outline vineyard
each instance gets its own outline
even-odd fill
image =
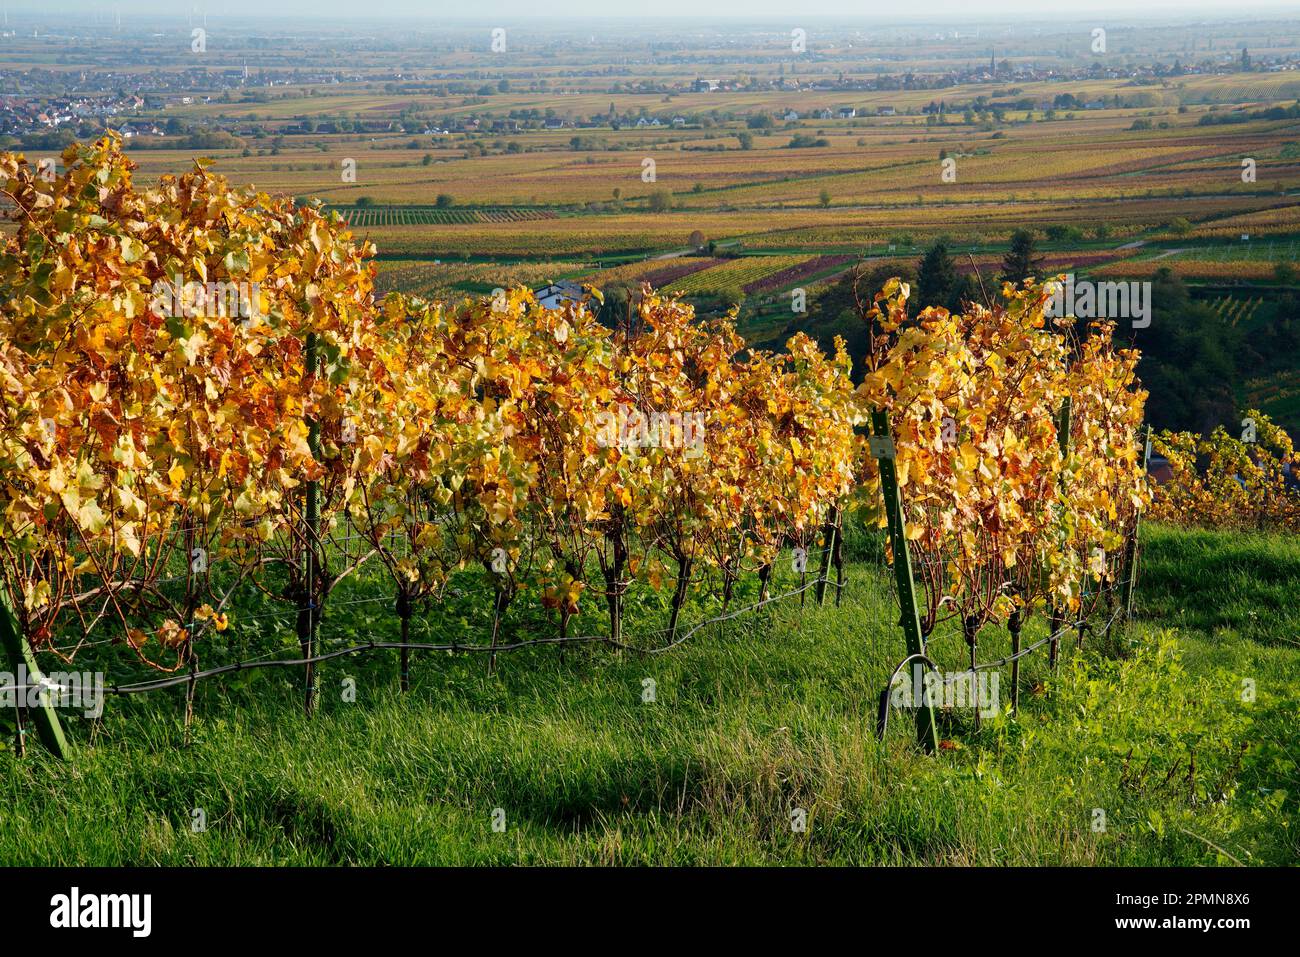
[[[375,281],[376,292],[397,292],[425,297],[450,296],[473,290],[486,291],[499,287],[534,286],[565,277],[581,269],[580,264],[568,262],[490,263],[465,263],[419,260],[388,260],[381,263]]]
[[[1153,438],[1153,449],[1168,459],[1172,478],[1162,486],[1152,509],[1156,517],[1171,524],[1210,528],[1300,531],[1300,459],[1288,434],[1257,409],[1244,411],[1240,435],[1233,435],[1221,426],[1205,437],[1190,433],[1161,432]]]
[[[873,332],[865,382],[854,388],[842,343],[830,357],[799,333],[779,353],[747,349],[727,319],[701,324],[681,301],[647,293],[624,328],[608,331],[580,304],[544,310],[525,288],[453,306],[372,294],[374,269],[341,223],[307,207],[232,188],[203,169],[138,190],[113,139],[67,151],[64,175],[49,183],[17,156],[3,157],[3,188],[19,211],[19,231],[0,264],[6,310],[0,345],[6,400],[1,435],[4,591],[16,632],[9,649],[39,675],[36,655],[69,667],[83,651],[111,664],[113,695],[187,687],[187,715],[200,679],[286,664],[303,668],[306,712],[318,703],[318,666],[336,656],[391,647],[400,653],[405,688],[410,650],[481,652],[492,669],[503,650],[593,642],[636,653],[667,651],[697,632],[681,620],[689,595],[710,593],[725,617],[744,591],[765,607],[782,564],[792,563],[798,583],[789,595],[844,590],[844,515],[854,514],[884,532],[902,606],[908,660],[925,660],[928,638],[955,626],[969,653],[969,674],[1011,663],[1046,645],[1100,612],[1113,623],[1131,600],[1138,516],[1148,503],[1140,433],[1144,395],[1135,379],[1136,352],[1115,349],[1104,324],[1076,343],[1067,324],[1045,320],[1046,291],[1006,287],[1004,304],[959,315],[932,309],[909,321],[906,286],[893,281],[862,309]],[[327,650],[320,624],[340,592],[361,575],[386,578],[402,640]],[[264,649],[252,659],[221,660],[243,641],[237,608],[277,606],[294,620],[300,659]],[[485,640],[410,641],[417,609],[460,604],[467,593],[486,599]],[[655,640],[626,632],[626,611],[664,589],[667,621]],[[995,665],[979,660],[980,635],[997,622],[1013,633],[1013,653]],[[66,752],[58,720],[47,707],[32,715],[43,741]],[[1049,615],[1050,636],[1021,650],[1020,629],[1039,610]],[[249,291],[236,311],[202,295],[211,282]],[[939,743],[933,718],[917,731],[930,749]]]
[[[497,224],[511,224],[556,218],[556,212],[548,210],[511,208],[495,209],[463,209],[430,207],[400,206],[390,207],[333,207],[352,228],[365,229],[376,227],[419,226],[492,223]]]
[[[1241,324],[1249,324],[1262,301],[1261,297],[1255,297],[1251,299],[1238,299],[1231,297],[1222,297],[1216,300],[1212,309],[1226,324],[1235,327]]]
[[[1234,280],[1249,281],[1273,279],[1276,269],[1272,263],[1244,260],[1228,261],[1176,258],[1170,257],[1140,260],[1128,259],[1094,269],[1090,275],[1099,279],[1130,278],[1150,279],[1162,269],[1168,269],[1182,278],[1206,280]]]
[[[682,256],[665,260],[655,259],[629,263],[605,269],[584,277],[584,282],[605,288],[637,286],[645,282],[656,288],[661,288],[674,281],[719,264],[722,260],[709,257]]]
[[[707,294],[743,298],[746,288],[759,282],[771,273],[795,267],[807,261],[808,257],[798,256],[764,256],[760,257],[747,257],[725,260],[704,270],[696,271],[667,285],[667,291],[677,294]]]
[[[744,867],[744,880],[811,881],[832,865],[888,914],[948,900],[1024,943],[1144,928],[1264,930],[1288,904],[1280,872],[1300,859],[1300,17],[1280,8],[1058,18],[986,4],[889,18],[848,2],[776,18],[749,4],[489,4],[442,17],[423,9],[176,9],[141,0],[116,13],[76,0],[7,9],[0,38],[0,845],[14,926],[39,936],[233,940],[374,937],[375,920],[436,909],[536,925],[581,899],[557,868],[623,865],[634,882]],[[717,905],[698,893],[672,899],[672,915]],[[410,866],[454,867],[446,892]]]

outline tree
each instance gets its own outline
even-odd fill
[[[1150,396],[1147,403],[1147,420],[1156,428],[1205,432],[1230,419],[1237,405],[1233,385],[1242,378],[1235,358],[1241,349],[1242,331],[1222,322],[1209,307],[1194,301],[1182,280],[1165,266],[1154,275],[1150,295],[1153,309],[1150,327],[1133,333],[1134,340],[1141,345],[1143,356],[1139,371]]]
[[[931,245],[918,265],[916,302],[922,307],[936,305],[947,306],[950,293],[957,279],[957,274],[946,243],[940,240]]]
[[[438,195],[435,201],[435,205],[439,208],[451,208],[454,204],[454,197],[449,194],[444,193]]]
[[[648,207],[651,212],[660,213],[665,212],[671,209],[673,205],[672,195],[667,189],[657,189],[649,196],[648,203]]]
[[[753,135],[747,131],[741,131],[738,137],[740,150],[752,150],[754,141]]]
[[[831,195],[827,189],[823,188],[819,194],[819,202],[822,208],[828,208],[831,202]]]
[[[1054,243],[1074,243],[1083,240],[1083,232],[1078,226],[1057,224],[1046,227],[1045,234],[1048,240]]]
[[[1010,248],[1003,260],[1003,268],[1002,281],[1018,284],[1031,277],[1037,276],[1042,260],[1035,256],[1036,242],[1032,232],[1021,228],[1012,234]]]

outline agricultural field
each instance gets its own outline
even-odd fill
[[[1274,264],[1262,261],[1205,259],[1176,257],[1164,257],[1151,259],[1127,259],[1095,269],[1092,273],[1094,277],[1102,279],[1119,278],[1150,278],[1160,269],[1169,269],[1182,278],[1197,280],[1267,280],[1273,278],[1275,271]]]
[[[583,266],[573,262],[534,262],[512,263],[490,262],[471,263],[418,260],[385,260],[378,264],[377,289],[384,293],[394,291],[426,297],[442,297],[469,294],[481,295],[499,287],[539,286],[554,280],[569,278]]]
[[[1213,307],[1214,312],[1225,324],[1235,327],[1242,324],[1248,325],[1259,307],[1261,301],[1259,297],[1240,299],[1232,297],[1224,297],[1216,301]]]
[[[554,218],[556,213],[546,210],[529,210],[517,208],[495,209],[454,209],[433,207],[427,208],[405,206],[391,208],[362,206],[332,208],[355,230],[369,230],[377,227],[400,226],[437,226],[472,223],[518,223],[541,219]]]
[[[728,260],[669,283],[666,288],[669,293],[719,295],[738,301],[749,291],[768,276],[807,262],[809,257],[795,256],[764,256],[760,257],[744,257]]]

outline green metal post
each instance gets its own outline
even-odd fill
[[[832,556],[836,543],[838,516],[838,508],[833,506],[829,509],[824,531],[824,550],[821,560],[818,581],[816,587],[816,598],[819,605],[824,604],[825,590],[831,567]]]
[[[3,645],[14,674],[18,674],[20,664],[26,669],[26,685],[40,684],[43,678],[32,649],[19,630],[18,618],[11,605],[7,589],[0,585],[0,641]],[[66,738],[48,692],[41,691],[39,706],[30,711],[42,744],[59,759],[68,760],[71,755],[71,747]],[[14,694],[25,695],[25,689],[16,689]]]
[[[1057,423],[1058,439],[1063,462],[1069,458],[1072,401],[1067,395],[1062,404]],[[1053,602],[1049,616],[1049,634],[1056,636],[1064,621],[1064,614]],[[1049,666],[1054,673],[1058,662],[1060,640],[1058,636],[1051,639],[1049,647]]]
[[[1141,518],[1141,508],[1135,510],[1133,528],[1126,542],[1123,566],[1121,613],[1123,620],[1127,622],[1132,619],[1134,588],[1137,571],[1137,552]],[[1142,468],[1144,479],[1146,479],[1151,448],[1151,427],[1148,423],[1143,432]]]
[[[305,494],[303,577],[305,591],[304,606],[299,612],[299,638],[304,657],[310,659],[315,655],[317,630],[320,614],[317,583],[318,571],[317,552],[319,541],[320,507],[319,500],[319,482],[307,482]],[[305,711],[309,715],[313,712],[317,696],[319,680],[318,669],[310,663],[305,666]],[[314,376],[318,370],[318,341],[315,333],[308,333],[305,341],[304,376]],[[313,456],[320,456],[320,423],[314,416],[308,423],[308,444]]]
[[[887,412],[877,409],[871,413],[872,453],[878,460],[888,533],[890,539],[903,628],[908,655],[924,655],[926,651],[916,602],[915,585],[906,536],[892,440],[890,435]],[[937,749],[938,737],[932,702],[926,694],[916,705],[917,738],[926,750],[932,752]]]

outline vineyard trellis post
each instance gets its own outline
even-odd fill
[[[878,461],[881,487],[891,548],[906,649],[909,656],[924,656],[926,652],[916,601],[915,586],[894,459],[894,447],[890,432],[887,411],[875,408],[871,414],[871,452]],[[915,702],[918,740],[928,752],[937,750],[938,737],[931,697],[927,691]]]
[[[303,586],[298,615],[298,636],[304,659],[308,659],[304,667],[304,705],[306,714],[310,716],[315,706],[319,680],[318,670],[310,660],[314,657],[319,618],[317,578],[318,572],[317,564],[320,518],[319,481],[313,480],[306,483],[302,536],[303,542],[302,576]],[[315,332],[308,332],[305,339],[304,377],[314,377],[318,370],[318,340]],[[313,458],[320,459],[320,424],[317,415],[308,420],[308,442]]]
[[[823,553],[821,559],[818,580],[816,584],[816,598],[819,606],[824,604],[825,592],[832,563],[832,557],[837,541],[838,531],[839,509],[835,506],[831,506],[828,511],[827,519],[824,528]]]
[[[1125,624],[1132,619],[1134,591],[1138,560],[1138,539],[1140,530],[1142,510],[1139,506],[1135,511],[1132,530],[1125,544],[1122,579],[1121,616]],[[1142,471],[1144,478],[1148,476],[1152,437],[1152,429],[1148,422],[1143,431]]]
[[[1011,653],[1012,713],[1018,715],[1020,686],[1020,659],[1023,618],[1022,609],[1018,606],[1010,615],[1008,621],[1008,629],[1011,640]]]
[[[26,686],[42,686],[44,681],[33,651],[20,630],[18,617],[11,605],[7,589],[0,585],[0,639],[10,662],[14,677],[16,702],[26,693]],[[57,757],[65,760],[70,758],[71,750],[54,707],[49,698],[49,690],[42,687],[39,693],[38,706],[29,712],[42,744]],[[19,664],[26,671],[25,683],[18,680]]]
[[[1060,640],[1059,635],[1066,613],[1053,600],[1049,617],[1049,633],[1052,637],[1049,644],[1049,666],[1054,674],[1058,666]],[[1063,400],[1057,423],[1057,431],[1063,467],[1070,454],[1071,398],[1067,395]]]

